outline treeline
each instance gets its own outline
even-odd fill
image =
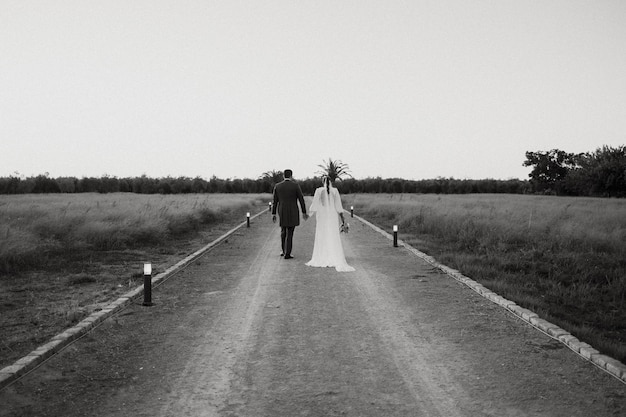
[[[176,194],[199,193],[270,193],[273,188],[273,183],[267,180],[235,179],[221,179],[216,177],[206,180],[200,177],[177,177],[151,178],[146,176],[127,178],[121,178],[106,176],[98,178],[94,177],[86,177],[82,178],[68,177],[52,178],[45,174],[27,178],[11,177],[0,178],[0,194],[55,193],[107,193],[124,192],[142,194]]]
[[[106,176],[99,178],[90,177],[86,178],[64,177],[52,178],[45,174],[33,177],[21,178],[16,176],[0,177],[0,194],[57,193],[105,193],[124,192],[144,194],[224,193],[271,193],[278,178],[238,179],[221,179],[214,176],[208,180],[201,178],[178,177],[152,178],[145,176],[130,178],[121,178]],[[440,178],[428,180],[408,180],[397,178],[384,179],[380,177],[357,179],[349,178],[335,183],[341,193],[427,193],[450,194],[485,193],[509,193],[518,194],[531,192],[529,181],[488,179],[480,180],[460,180],[452,178]],[[321,184],[321,178],[314,177],[298,180],[304,194],[311,195]]]
[[[526,159],[522,165],[534,167],[529,176],[532,193],[578,196],[621,197],[626,197],[626,146],[611,147],[606,145],[592,152],[580,153],[570,153],[557,149],[548,151],[526,152]]]
[[[522,194],[530,192],[530,182],[515,179],[505,180],[486,179],[476,180],[445,178],[440,178],[424,180],[407,180],[398,178],[384,179],[377,177],[357,180],[349,179],[338,181],[335,185],[342,194],[359,193],[408,193],[441,194],[499,193],[516,194]],[[315,188],[319,186],[318,180],[312,188],[313,192]]]
[[[471,193],[544,194],[580,196],[626,197],[626,146],[612,147],[604,146],[593,152],[575,154],[556,149],[548,151],[526,152],[526,159],[522,165],[532,167],[528,181],[515,179],[505,180],[488,179],[476,180],[445,178],[422,180],[408,180],[397,178],[368,178],[362,179],[346,178],[336,181],[335,185],[342,194],[361,193],[386,193],[467,194]],[[0,194],[57,193],[107,193],[122,192],[146,194],[223,193],[271,193],[275,184],[283,179],[281,171],[267,171],[256,179],[222,179],[214,176],[208,180],[198,177],[178,177],[150,178],[145,176],[130,178],[119,178],[110,176],[82,178],[69,177],[51,178],[48,173],[28,178],[18,176],[0,177]],[[305,194],[312,195],[321,182],[319,176],[298,181]],[[329,160],[326,171],[341,169],[348,166],[338,161]]]

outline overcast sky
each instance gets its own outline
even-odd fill
[[[256,178],[266,171],[293,168],[295,178],[312,177],[324,159],[338,159],[348,164],[355,178],[372,177],[418,179],[441,177],[480,179],[526,178],[531,169],[522,166],[526,151],[560,149],[570,152],[590,152],[603,145],[626,145],[626,1],[620,0],[432,0],[310,0],[189,1],[89,0],[0,0],[0,176],[49,174],[53,177],[116,176]]]

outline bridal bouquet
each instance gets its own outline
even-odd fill
[[[349,231],[349,224],[347,223],[343,223],[340,227],[340,233],[348,233]]]

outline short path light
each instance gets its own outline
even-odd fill
[[[352,206],[350,207],[351,217],[354,217],[354,207]]]
[[[398,247],[398,227],[399,226],[395,225],[393,227],[393,245],[394,247]]]
[[[270,213],[272,210],[272,202],[269,202],[268,205],[269,209],[268,210]]]
[[[246,213],[247,223],[247,227],[250,227],[250,212],[248,212]]]
[[[152,268],[150,263],[144,263],[144,297],[143,306],[152,306],[153,304],[151,301],[151,288],[152,272]]]

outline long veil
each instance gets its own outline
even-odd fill
[[[310,266],[323,267],[335,267],[337,271],[354,271],[354,268],[348,265],[346,261],[339,233],[339,227],[338,214],[343,213],[343,209],[340,196],[338,190],[325,181],[325,185],[317,189],[314,195],[309,211],[316,214],[316,232],[312,259],[306,264]]]

